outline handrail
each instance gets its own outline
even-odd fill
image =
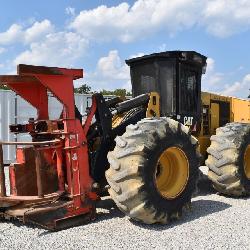
[[[45,145],[58,144],[62,141],[58,139],[49,141],[33,142],[12,142],[4,141],[0,141],[0,145]]]

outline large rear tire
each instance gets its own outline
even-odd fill
[[[116,138],[116,146],[114,150],[108,154],[108,159],[110,163],[110,167],[106,172],[106,177],[110,187],[109,192],[111,196],[120,210],[133,219],[147,224],[160,223],[164,224],[172,219],[181,217],[183,207],[190,204],[192,193],[194,192],[198,175],[199,161],[199,153],[197,149],[197,140],[188,133],[188,128],[174,120],[167,118],[146,118],[134,125],[129,125],[123,135]]]
[[[207,150],[208,154],[208,159],[206,160],[206,164],[209,169],[208,176],[212,182],[215,189],[219,192],[226,195],[233,196],[244,196],[250,194],[250,124],[234,123],[229,123],[224,126],[217,129],[216,134],[211,137],[211,146]]]

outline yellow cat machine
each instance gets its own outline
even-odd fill
[[[197,176],[197,164],[201,152],[200,163],[204,164],[205,160],[209,170],[209,177],[215,189],[221,193],[229,195],[240,196],[250,194],[250,101],[231,97],[227,97],[209,93],[201,92],[201,75],[206,71],[206,57],[194,52],[176,51],[154,54],[128,60],[126,64],[130,65],[133,96],[154,91],[160,94],[159,113],[162,118],[158,119],[142,120],[135,125],[127,127],[126,133],[116,139],[116,146],[113,152],[109,153],[109,161],[111,166],[106,175],[111,188],[110,193],[119,208],[132,218],[148,223],[153,223],[157,222],[164,223],[172,218],[178,218],[185,204],[190,202]],[[197,148],[196,138],[199,142],[199,147]]]
[[[200,163],[202,159],[199,148],[204,154],[212,139],[211,145],[208,150],[207,164],[210,170],[209,176],[214,182],[214,186],[220,191],[235,194],[247,194],[250,180],[249,168],[250,140],[249,115],[242,116],[237,112],[242,112],[245,101],[203,93],[201,93],[201,77],[206,67],[206,57],[194,51],[170,51],[131,59],[125,62],[130,66],[133,98],[125,101],[118,97],[107,101],[101,94],[93,94],[91,106],[83,117],[75,106],[73,90],[73,80],[82,78],[83,70],[39,66],[19,65],[17,75],[7,76],[0,76],[0,83],[7,85],[37,109],[37,117],[33,117],[25,124],[10,125],[10,131],[16,134],[29,132],[32,142],[0,142],[0,216],[7,219],[15,218],[25,223],[34,223],[51,230],[58,230],[96,219],[96,206],[107,186],[110,195],[119,209],[134,220],[149,224],[156,223],[166,223],[181,216],[183,209],[190,206],[192,195],[196,187]],[[63,105],[61,116],[54,120],[49,119],[48,93],[53,94]],[[16,162],[6,166],[4,162],[2,149],[6,145],[16,145]],[[6,189],[6,182],[10,182],[10,194]]]

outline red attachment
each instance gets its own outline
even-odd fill
[[[37,66],[23,65],[18,65],[18,73],[21,75],[28,75],[35,76],[38,81],[46,88],[52,92],[55,97],[62,103],[64,107],[66,112],[66,117],[63,118],[75,119],[74,93],[73,88],[73,80],[75,80],[83,77],[83,70],[79,69],[70,69],[50,67]]]
[[[56,149],[56,157],[57,169],[58,179],[58,183],[59,191],[64,192],[65,190],[65,180],[63,168],[63,164],[62,151],[58,149]]]
[[[37,79],[33,77],[15,76],[0,76],[0,82],[1,82],[9,86],[10,88],[36,108],[38,112],[38,119],[43,119],[45,120],[49,118],[48,115],[48,100],[46,87],[40,83]]]
[[[40,133],[35,131],[30,131],[34,141],[34,157],[28,161],[24,156],[23,150],[19,148],[17,155],[17,162],[12,167],[10,172],[11,186],[13,189],[11,200],[8,196],[0,198],[0,208],[2,201],[6,206],[6,202],[14,205],[18,201],[22,201],[24,196],[17,196],[19,190],[15,190],[18,182],[15,168],[22,168],[25,174],[28,165],[35,165],[36,171],[32,173],[36,181],[36,186],[38,193],[38,197],[33,198],[33,205],[36,201],[41,202],[41,199],[51,202],[50,199],[54,199],[54,195],[46,193],[46,185],[52,185],[43,181],[44,165],[49,166],[56,171],[56,176],[58,184],[58,190],[55,190],[61,198],[62,192],[66,192],[67,202],[63,200],[56,205],[52,204],[44,205],[37,210],[27,213],[27,211],[22,214],[24,220],[32,221],[39,224],[52,229],[56,228],[58,223],[66,220],[68,226],[68,220],[76,216],[89,214],[89,218],[92,219],[95,213],[95,207],[94,202],[99,198],[92,190],[92,179],[89,172],[88,146],[86,137],[94,115],[96,111],[96,101],[93,96],[93,103],[84,125],[75,117],[75,107],[73,87],[73,80],[83,77],[83,71],[79,69],[71,69],[24,65],[18,65],[18,75],[12,76],[0,76],[0,82],[7,85],[37,109],[38,113],[38,118],[31,126],[27,125],[31,130],[35,129],[35,123],[39,123],[39,120],[48,120],[48,98],[47,91],[50,91],[63,105],[63,115],[60,121],[63,121],[64,129],[55,131],[49,127],[47,132]],[[46,142],[46,134],[50,138],[53,136],[62,142],[54,145],[49,143],[36,142],[36,136],[42,136]],[[41,215],[49,213],[47,211],[55,211],[55,217],[49,221],[41,221]],[[60,210],[60,216],[56,213]],[[15,202],[12,198],[16,196]],[[54,126],[57,121],[53,121]],[[19,213],[21,210],[17,206]],[[9,210],[13,212],[14,208]]]

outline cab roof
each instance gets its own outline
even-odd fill
[[[148,59],[164,59],[173,58],[177,59],[181,61],[187,61],[198,64],[205,65],[207,57],[195,51],[181,51],[178,50],[174,51],[168,51],[157,53],[155,53],[143,56],[130,59],[126,60],[126,64],[130,66],[134,65],[132,64],[142,63],[148,61]]]

